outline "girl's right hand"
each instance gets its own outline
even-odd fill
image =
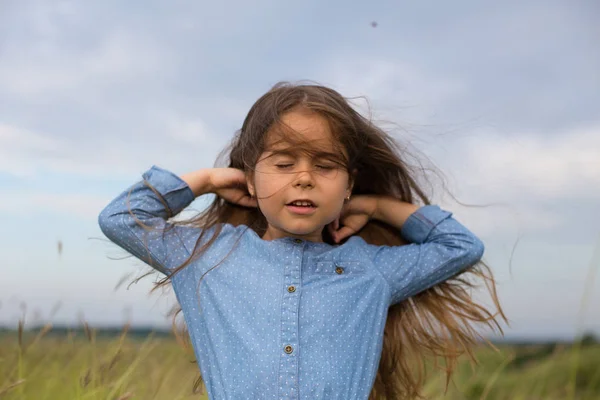
[[[249,193],[246,178],[244,173],[242,170],[235,168],[212,168],[210,171],[210,180],[211,192],[229,202],[247,207],[258,207],[256,198],[252,198]]]

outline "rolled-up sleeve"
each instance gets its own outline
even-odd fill
[[[427,205],[421,207],[411,214],[402,227],[401,234],[410,244],[399,246],[372,246],[372,260],[390,286],[391,292],[391,304],[396,304],[407,298],[432,287],[458,274],[467,268],[475,264],[482,258],[484,251],[484,245],[482,241],[454,218],[451,212],[442,209],[436,205]]]
[[[142,175],[143,179],[130,187],[115,198],[99,213],[98,222],[104,235],[117,245],[154,268],[164,273],[184,262],[189,255],[185,243],[195,242],[202,230],[198,228],[171,224],[166,220],[178,214],[194,200],[194,195],[187,183],[171,172],[156,166],[152,167]]]

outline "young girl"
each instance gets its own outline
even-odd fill
[[[160,284],[171,283],[180,305],[208,395],[212,399],[398,399],[419,397],[425,374],[425,357],[443,356],[448,379],[458,356],[481,338],[473,326],[479,322],[503,332],[493,314],[473,301],[465,288],[473,286],[465,274],[484,278],[502,318],[490,270],[480,261],[484,251],[483,242],[445,210],[430,203],[390,137],[359,114],[336,91],[322,86],[278,84],[253,105],[229,149],[229,168],[202,169],[179,177],[155,165],[143,174],[143,178],[113,200],[99,215],[100,228],[110,240],[167,276]],[[186,222],[169,222],[199,195],[216,193],[215,201],[197,218]]]

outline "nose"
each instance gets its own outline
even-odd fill
[[[303,188],[308,187],[313,187],[314,184],[312,174],[310,170],[310,167],[309,167],[299,172],[295,182],[294,181],[294,186],[297,187],[299,186]]]

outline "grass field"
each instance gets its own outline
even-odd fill
[[[173,337],[152,335],[142,338],[126,334],[109,336],[98,336],[91,330],[72,333],[40,330],[36,332],[6,332],[0,335],[0,399],[4,400],[137,399],[207,399],[206,394],[193,394],[193,384],[199,374],[191,353],[186,353]],[[483,347],[475,352],[480,362],[473,370],[466,360],[462,362],[447,393],[443,393],[444,382],[441,374],[434,375],[427,383],[424,393],[431,399],[508,399],[512,400],[549,399],[600,399],[600,344],[588,342],[574,345],[554,344],[530,345],[499,345],[499,352]]]

